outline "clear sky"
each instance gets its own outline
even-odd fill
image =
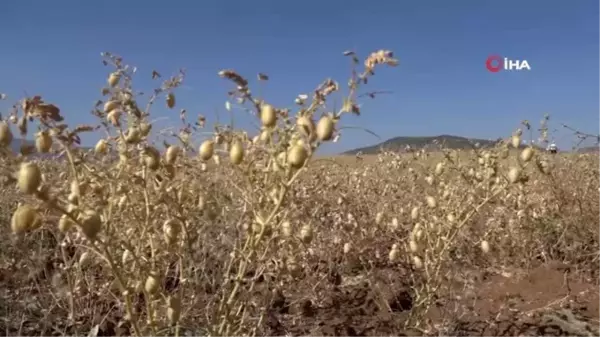
[[[379,70],[367,87],[371,90],[389,90],[394,93],[364,100],[362,117],[349,116],[341,123],[346,126],[362,126],[379,134],[383,140],[397,136],[453,134],[467,137],[492,138],[509,135],[524,118],[536,123],[547,111],[555,123],[564,122],[588,132],[599,132],[599,2],[595,0],[516,0],[494,1],[481,0],[295,1],[153,1],[58,1],[4,0],[0,10],[0,91],[9,95],[9,102],[0,103],[0,112],[7,112],[10,103],[24,96],[38,94],[58,105],[71,123],[89,123],[94,121],[89,112],[105,83],[108,69],[101,64],[100,52],[108,51],[121,55],[126,62],[138,67],[137,88],[149,92],[152,87],[151,72],[154,68],[164,75],[174,74],[181,67],[188,69],[185,84],[177,93],[178,107],[186,108],[190,114],[203,113],[211,123],[215,120],[215,111],[221,111],[222,120],[228,118],[223,105],[231,83],[216,76],[219,70],[231,67],[255,83],[258,71],[268,74],[271,81],[253,88],[279,107],[292,107],[297,94],[310,92],[328,76],[345,86],[349,73],[348,60],[341,55],[344,50],[355,49],[362,57],[378,49],[391,49],[400,60],[399,67]],[[485,69],[485,59],[492,53],[529,62],[532,71],[491,73]],[[336,152],[380,142],[377,138],[360,130],[345,130],[340,143],[327,145],[326,152]],[[162,100],[154,111],[157,117],[170,117],[160,125],[178,125],[178,111],[168,111]],[[240,111],[235,116],[238,124],[252,129],[251,119]],[[563,132],[556,135],[559,146],[570,146],[572,138]],[[91,145],[95,138],[84,138]]]

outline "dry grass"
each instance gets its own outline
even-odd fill
[[[310,97],[298,97],[296,112],[271,107],[251,94],[245,79],[229,69],[219,75],[234,82],[231,99],[256,114],[264,130],[252,140],[244,131],[217,124],[204,146],[191,143],[192,135],[206,128],[203,116],[188,124],[184,111],[180,114],[185,127],[172,137],[170,149],[163,154],[148,144],[151,105],[161,103],[176,109],[175,89],[183,82],[183,73],[165,81],[143,108],[132,90],[133,72],[115,55],[105,54],[105,62],[114,68],[95,112],[101,123],[97,126],[72,126],[63,121],[59,109],[38,97],[22,99],[0,131],[4,193],[0,206],[6,229],[0,252],[1,327],[7,334],[82,335],[179,335],[344,334],[459,333],[476,309],[460,301],[493,274],[516,279],[553,260],[568,266],[570,283],[593,287],[598,278],[599,171],[597,155],[551,155],[535,150],[530,157],[510,149],[510,140],[494,149],[455,152],[441,149],[437,152],[387,153],[366,157],[311,158],[322,142],[336,139],[335,127],[346,113],[360,114],[355,99],[375,66],[397,64],[391,53],[382,50],[369,56],[360,71],[353,72],[343,109],[322,116],[329,95],[340,89],[334,80],[326,80]],[[591,322],[574,316],[572,305],[566,314],[544,311],[537,326],[565,333],[594,335]],[[36,125],[45,132],[37,135],[37,148],[11,154],[7,127],[24,135]],[[83,151],[77,146],[79,132],[101,132],[107,135],[92,151]],[[34,159],[31,152],[62,152],[63,162]],[[10,220],[19,204],[32,206],[35,210],[21,208],[20,215]],[[354,54],[347,53],[356,67],[360,63]],[[573,284],[562,303],[571,300]],[[549,294],[558,289],[538,289]],[[35,164],[20,170],[24,162]]]

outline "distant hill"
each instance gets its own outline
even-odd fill
[[[34,141],[25,139],[18,138],[14,138],[11,144],[11,149],[13,153],[19,153],[22,145],[30,145],[34,146],[35,145]]]
[[[16,154],[20,153],[22,145],[31,146],[35,146],[35,141],[31,140],[19,138],[14,138],[11,144],[11,148],[12,152]],[[52,152],[45,154],[41,154],[35,151],[27,156],[29,158],[52,159],[58,159],[59,157],[56,152]],[[81,150],[87,151],[91,149],[91,147],[78,146]],[[57,146],[56,144],[53,146]]]
[[[595,145],[597,146],[590,146],[576,149],[576,152],[579,153],[596,153],[600,152],[600,148],[599,145]]]
[[[375,154],[382,150],[395,151],[404,151],[407,146],[409,146],[413,149],[430,148],[435,148],[440,145],[451,149],[472,149],[474,144],[478,143],[480,147],[484,148],[494,146],[500,139],[494,140],[478,139],[450,135],[428,136],[412,137],[395,137],[376,145],[350,150],[343,153],[344,154],[355,154],[359,152],[366,154]]]

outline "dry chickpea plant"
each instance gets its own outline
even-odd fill
[[[256,135],[216,123],[209,131],[204,115],[189,123],[185,108],[178,106],[175,92],[185,79],[184,70],[161,83],[144,105],[132,85],[136,70],[111,53],[103,53],[103,64],[112,68],[93,112],[99,125],[68,125],[57,106],[38,96],[21,100],[0,123],[3,185],[11,198],[1,205],[10,218],[11,239],[4,242],[1,281],[10,292],[3,293],[2,327],[7,334],[98,335],[337,335],[398,334],[409,329],[424,334],[463,334],[474,319],[477,288],[485,289],[484,275],[499,275],[516,283],[521,273],[556,260],[577,266],[564,280],[570,280],[569,293],[560,301],[528,311],[528,317],[539,317],[538,329],[580,335],[595,335],[597,321],[558,315],[560,305],[589,295],[598,276],[598,156],[593,154],[551,155],[532,145],[521,149],[524,127],[532,139],[533,128],[526,120],[512,135],[492,149],[474,145],[472,150],[425,149],[400,153],[386,151],[367,158],[318,158],[314,154],[323,143],[338,140],[344,114],[361,115],[357,99],[376,68],[398,64],[391,51],[381,50],[368,55],[362,66],[354,52],[344,52],[354,66],[340,111],[328,110],[328,99],[341,91],[338,83],[328,78],[309,95],[298,95],[292,108],[279,108],[252,94],[248,80],[232,70],[221,70],[218,75],[234,84],[225,108],[237,107],[254,115],[262,130]],[[176,132],[162,130],[164,150],[153,141],[151,107],[161,103],[180,117],[183,126]],[[36,128],[34,146],[23,145],[18,154],[10,151],[17,134],[26,137]],[[102,133],[102,138],[91,150],[80,146],[80,133]],[[541,141],[547,141],[549,115],[544,116],[539,130]],[[501,307],[486,324],[500,327]],[[587,283],[570,278],[572,273],[587,279]],[[268,75],[258,74],[259,81],[268,81]],[[152,77],[158,81],[162,76],[153,70]]]

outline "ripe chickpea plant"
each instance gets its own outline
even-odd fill
[[[357,101],[376,68],[399,65],[392,52],[382,49],[369,55],[362,64],[353,52],[344,53],[354,65],[341,109],[333,112],[328,106],[331,95],[342,91],[337,81],[326,79],[311,94],[297,96],[294,109],[278,107],[251,93],[248,80],[229,68],[217,75],[233,83],[225,108],[239,107],[252,113],[261,127],[256,135],[215,122],[210,132],[202,115],[190,124],[185,109],[178,104],[176,91],[186,78],[183,70],[161,83],[143,105],[132,83],[137,70],[112,53],[103,53],[103,63],[111,69],[93,113],[98,125],[69,125],[56,106],[40,96],[23,98],[0,122],[1,169],[4,188],[17,193],[16,201],[10,205],[12,241],[4,254],[11,255],[13,267],[31,261],[35,242],[45,250],[48,276],[36,276],[35,280],[49,279],[48,292],[35,295],[53,305],[40,312],[60,318],[61,323],[50,331],[41,317],[30,329],[62,334],[98,334],[100,330],[133,335],[270,335],[277,298],[297,296],[301,310],[289,320],[311,317],[309,308],[323,308],[324,293],[363,283],[376,295],[401,283],[411,298],[401,328],[432,332],[427,318],[440,297],[456,291],[447,280],[459,273],[456,266],[468,266],[474,270],[508,265],[512,260],[525,267],[539,259],[567,259],[585,255],[587,263],[597,263],[598,231],[598,166],[593,154],[553,158],[534,146],[522,147],[523,131],[519,129],[494,147],[473,146],[472,150],[451,150],[440,144],[434,149],[403,152],[383,151],[367,160],[360,157],[340,160],[316,157],[315,153],[323,143],[337,141],[345,114],[362,114]],[[162,150],[153,143],[151,108],[160,103],[174,112],[177,108],[184,126],[176,132],[160,132],[169,139]],[[11,150],[17,132],[22,137],[34,132],[34,145],[23,145],[17,154]],[[81,146],[80,134],[91,132],[103,135],[90,150]],[[405,272],[402,277],[379,276],[377,270]],[[546,138],[548,115],[542,120],[541,137]],[[400,310],[388,302],[377,310]],[[47,160],[45,156],[57,156],[58,160]],[[162,78],[154,70],[153,79]],[[262,82],[269,77],[258,74]],[[527,121],[522,127],[532,130]]]

